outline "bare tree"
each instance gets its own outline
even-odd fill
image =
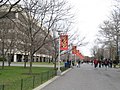
[[[92,52],[93,57],[97,58],[98,46],[97,45],[93,46],[93,48],[91,50],[91,54]]]
[[[8,59],[7,58],[8,52],[9,54],[8,62],[10,67],[10,58],[11,60],[10,56],[14,46],[15,42],[15,34],[14,25],[11,21],[6,19],[5,21],[5,19],[1,19],[0,22],[0,41],[2,54],[1,54],[3,59],[2,63],[3,61],[2,65],[2,69],[4,69],[4,61]]]
[[[0,7],[2,12],[2,8],[4,10],[4,13],[1,13],[1,15],[0,15],[0,19],[5,18],[11,11],[14,8],[14,6],[16,6],[22,0],[12,1],[12,0],[0,0]],[[7,6],[8,5],[8,7],[7,8],[3,6]],[[10,7],[8,8],[8,7]],[[5,11],[5,10],[7,10]]]
[[[77,33],[77,29],[76,31],[73,31],[72,30],[71,27],[71,23],[70,21],[69,26],[68,24],[65,29],[65,25],[64,27],[60,27],[63,25],[61,25],[57,27],[57,24],[53,29],[53,40],[54,38],[53,43],[53,49],[54,47],[53,52],[52,50],[55,59],[54,62],[54,67],[56,70],[56,65],[58,57],[58,53],[59,55],[58,51],[59,45],[58,47],[59,38],[58,40],[59,36],[58,34],[56,37],[56,33],[59,33],[56,31],[60,31],[62,35],[63,33],[63,35],[66,34],[68,35],[68,41],[69,39],[68,43],[69,41],[68,45],[69,49],[64,51],[65,50],[61,51],[63,50],[60,51],[60,56],[67,56],[67,60],[69,60],[71,54],[71,57],[72,55],[71,51],[72,53],[72,45],[74,45],[74,44],[78,47],[79,47],[83,46],[87,44],[87,42],[84,42],[85,38],[86,37],[81,37],[79,40],[78,36],[79,37],[78,31]],[[68,33],[71,32],[71,31],[73,32],[71,34]]]
[[[21,13],[22,14],[18,16],[19,18],[17,23],[19,23],[18,26],[23,27],[25,28],[23,29],[19,29],[19,33],[20,32],[27,38],[29,45],[28,51],[30,55],[30,66],[29,73],[32,73],[32,67],[33,57],[35,53],[41,53],[41,48],[45,46],[45,44],[49,41],[49,37],[52,36],[51,30],[52,32],[52,28],[56,23],[56,25],[59,24],[59,25],[64,22],[64,23],[69,20],[68,17],[68,13],[70,9],[71,8],[66,7],[66,3],[65,1],[49,0],[29,0],[23,0],[21,7],[21,9],[24,11]],[[21,41],[25,44],[25,42]]]
[[[119,56],[118,45],[120,41],[119,42],[120,36],[120,9],[118,9],[114,11],[112,15],[112,18],[113,22],[112,20],[113,29],[114,33],[113,31],[113,38],[116,44],[116,59],[119,63]]]
[[[104,21],[102,25],[100,27],[101,30],[99,31],[102,36],[104,36],[105,40],[104,38],[104,43],[112,47],[115,46],[116,48],[116,60],[119,61],[119,55],[118,48],[118,44],[120,41],[119,42],[120,34],[120,10],[118,7],[117,9],[113,11],[111,15],[110,20]]]
[[[102,48],[107,47],[109,47],[109,55],[110,53],[109,58],[113,57],[112,56],[111,52],[112,54],[111,48],[115,46],[115,42],[113,38],[112,32],[113,30],[112,29],[112,25],[110,21],[104,21],[102,25],[100,25],[99,35],[98,36],[97,40],[99,44],[102,44]],[[102,38],[101,39],[101,37],[102,37]]]

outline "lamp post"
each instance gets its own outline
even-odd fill
[[[120,42],[118,42],[118,56],[119,62],[118,60],[119,63],[120,64]],[[120,66],[119,64],[119,66],[120,68]]]
[[[61,75],[60,64],[60,32],[62,31],[58,31],[59,37],[59,45],[58,49],[59,47],[58,54],[58,66],[57,75],[60,76]]]
[[[75,67],[77,64],[76,59],[76,55],[74,55],[75,63]]]
[[[72,56],[72,44],[71,42],[70,47],[71,48],[70,55],[71,65],[72,69],[73,67],[72,61],[73,63]]]

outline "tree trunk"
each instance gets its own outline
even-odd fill
[[[24,62],[24,68],[26,68],[26,61],[27,61],[25,57]]]
[[[24,62],[24,68],[26,68],[27,57],[26,52],[25,50]]]
[[[116,54],[117,52],[116,59],[118,65],[119,62],[119,57],[118,44],[118,40],[119,36],[117,34],[116,46]]]
[[[9,54],[8,57],[8,65],[10,68],[11,60],[11,54]]]
[[[30,57],[30,64],[29,73],[32,74],[32,66],[33,56],[31,52]]]
[[[30,64],[29,73],[32,74],[32,68],[33,56],[34,55],[33,52],[33,44],[31,42],[31,46],[30,55]],[[32,42],[33,42],[32,38],[31,41]]]
[[[56,59],[55,57],[54,65],[54,69],[56,69]]]
[[[5,59],[4,50],[4,41],[3,39],[2,46],[2,59],[3,57],[2,65],[2,69],[4,69],[4,63]]]
[[[4,68],[4,63],[5,59],[4,61],[5,58],[3,54],[3,56],[2,67],[3,70]]]

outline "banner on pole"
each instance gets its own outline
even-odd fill
[[[76,54],[76,46],[72,46],[72,54]]]
[[[60,50],[68,50],[68,35],[60,35]]]
[[[79,52],[81,51],[77,50],[76,54],[80,59],[84,59],[84,56]]]
[[[79,50],[76,50],[76,55],[79,56]]]

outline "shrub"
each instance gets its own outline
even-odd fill
[[[6,60],[6,58],[0,57],[0,61],[3,61],[3,58],[5,62]]]

